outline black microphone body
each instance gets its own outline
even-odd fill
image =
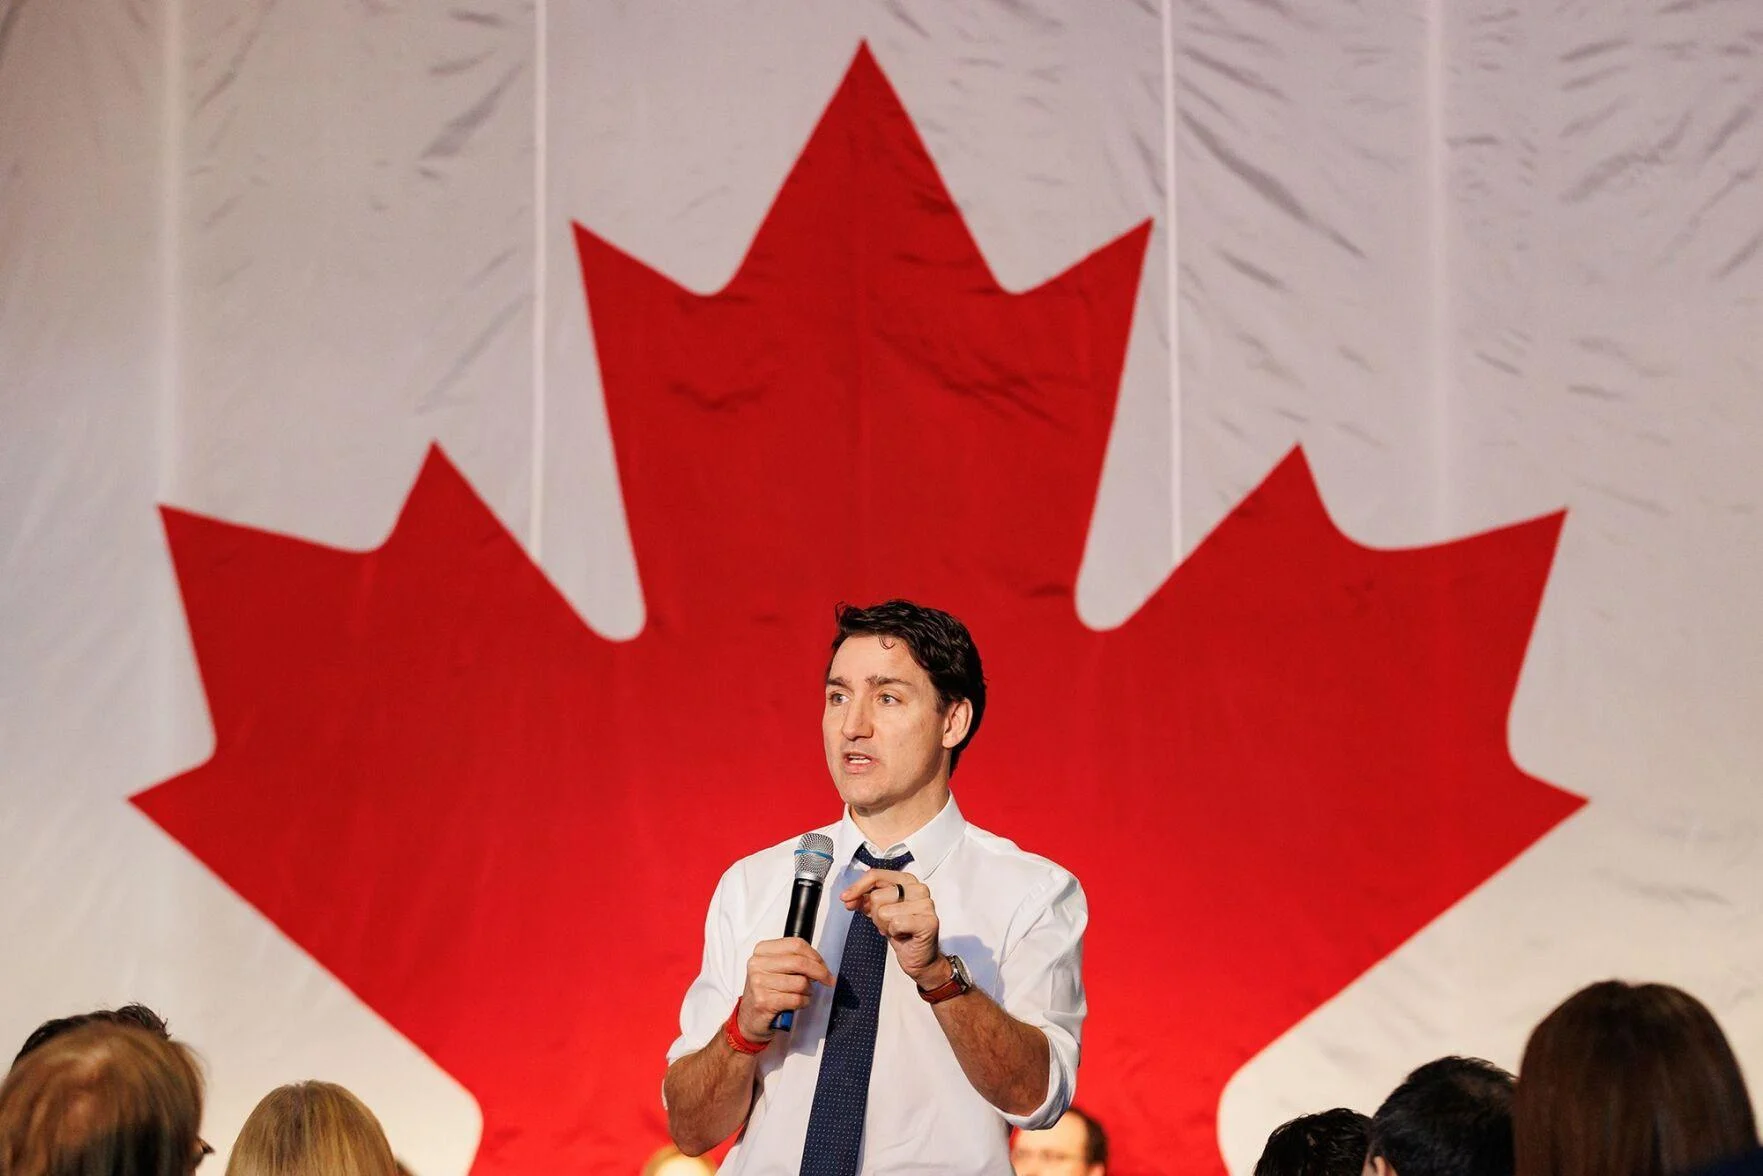
[[[783,937],[797,937],[812,943],[819,905],[823,889],[823,881],[819,879],[797,877],[794,883]]]
[[[818,911],[825,879],[830,870],[833,846],[832,840],[823,834],[811,833],[803,836],[798,843],[794,856],[795,873],[784,933],[785,938],[796,937],[812,944]],[[774,1016],[773,1027],[778,1030],[790,1030],[793,1023],[793,1010],[785,1010]]]

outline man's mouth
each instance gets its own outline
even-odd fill
[[[875,762],[868,754],[848,752],[843,757],[846,767],[850,769],[859,770],[869,767]]]

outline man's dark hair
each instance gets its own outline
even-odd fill
[[[131,1003],[115,1009],[104,1009],[46,1021],[29,1035],[13,1061],[13,1065],[43,1045],[73,1030],[95,1023],[130,1025],[143,1029],[162,1039],[169,1039],[168,1026],[164,1019],[147,1006],[137,1003]]]
[[[979,729],[986,705],[986,689],[979,653],[966,626],[953,615],[899,598],[864,608],[842,603],[835,609],[837,633],[830,647],[835,654],[844,641],[854,636],[874,636],[904,641],[915,662],[926,672],[938,694],[941,709],[964,698],[972,707],[972,718],[964,739],[951,751],[950,768],[952,773],[960,756]]]
[[[1272,1132],[1254,1169],[1254,1176],[1359,1176],[1366,1159],[1371,1121],[1367,1116],[1347,1108],[1333,1109],[1292,1119]]]
[[[1087,1112],[1075,1106],[1070,1106],[1066,1113],[1074,1115],[1081,1120],[1085,1128],[1084,1163],[1088,1165],[1107,1165],[1109,1158],[1109,1147],[1106,1133],[1102,1126]]]
[[[1435,1060],[1413,1071],[1373,1115],[1368,1156],[1381,1157],[1401,1176],[1512,1176],[1515,1167],[1512,1110],[1514,1079],[1509,1072],[1485,1060],[1453,1056]]]

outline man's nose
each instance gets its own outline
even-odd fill
[[[869,705],[864,699],[853,699],[844,710],[841,726],[841,734],[845,739],[850,740],[866,737],[872,733]]]

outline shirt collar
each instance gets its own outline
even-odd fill
[[[968,825],[952,793],[940,811],[928,822],[897,845],[883,847],[869,846],[871,854],[879,858],[895,856],[903,850],[911,853],[914,861],[906,868],[921,880],[926,879],[949,854],[961,839]],[[841,819],[836,836],[836,862],[842,866],[850,864],[859,846],[866,845],[866,839],[855,823],[847,807]]]

